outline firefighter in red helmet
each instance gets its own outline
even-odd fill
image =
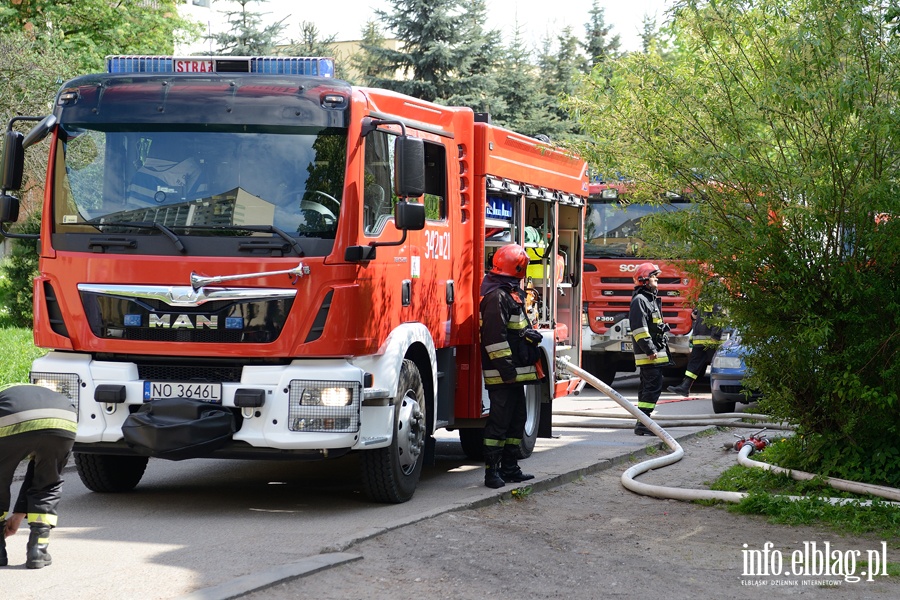
[[[492,257],[492,268],[485,276],[481,286],[480,321],[482,366],[485,385],[490,399],[490,411],[484,431],[485,486],[497,489],[504,486],[506,482],[520,482],[532,479],[533,475],[523,473],[518,463],[527,414],[524,385],[537,383],[541,378],[536,364],[540,357],[539,347],[541,334],[532,329],[525,309],[525,293],[520,286],[530,261],[525,249],[515,243],[499,248]]]
[[[660,299],[658,297],[658,277],[662,270],[656,265],[648,262],[638,266],[634,276],[635,286],[630,305],[629,318],[635,362],[640,371],[640,383],[637,408],[649,416],[654,409],[662,391],[663,380],[662,367],[669,363],[666,333],[670,327],[663,322]],[[649,435],[653,433],[639,420],[634,427],[635,435]]]

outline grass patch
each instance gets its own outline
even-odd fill
[[[727,469],[711,486],[713,490],[746,492],[748,496],[739,503],[728,506],[728,510],[737,513],[763,515],[772,523],[790,525],[822,525],[843,533],[862,534],[877,533],[881,539],[900,540],[900,507],[892,505],[880,498],[864,497],[833,489],[820,479],[809,481],[796,481],[786,475],[738,465]],[[848,498],[848,504],[836,505],[829,502],[825,498]],[[805,496],[799,500],[791,500],[786,496]],[[870,505],[861,505],[865,500],[872,500]],[[760,454],[753,457],[759,461]]]
[[[45,354],[48,351],[34,346],[32,330],[27,328],[3,327],[0,331],[0,385],[5,385],[13,383],[27,383],[29,379],[29,374],[33,360]]]

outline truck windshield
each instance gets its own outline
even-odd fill
[[[116,125],[116,130],[80,129],[68,126],[57,147],[55,171],[55,231],[60,232],[118,232],[140,223],[142,228],[162,226],[179,235],[235,235],[234,229],[253,225],[274,228],[296,237],[334,238],[342,199],[346,146],[346,129],[298,128],[286,132],[252,131],[245,127],[240,131],[154,131],[128,130]]]
[[[641,235],[641,220],[648,215],[660,212],[690,209],[692,205],[688,202],[678,202],[655,204],[629,204],[612,201],[589,201],[585,225],[585,257],[591,258],[606,257],[633,257],[644,244]]]

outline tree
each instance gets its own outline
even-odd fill
[[[499,30],[485,30],[483,24],[487,19],[487,9],[485,0],[469,0],[467,10],[461,19],[461,55],[468,57],[468,68],[455,73],[457,79],[456,84],[457,91],[454,95],[441,99],[448,104],[470,107],[479,112],[491,112],[497,93],[497,68],[503,52],[502,38]]]
[[[581,44],[588,58],[586,66],[590,69],[597,66],[618,55],[621,44],[620,35],[611,36],[612,26],[605,24],[605,9],[600,7],[598,1],[594,0],[589,14],[590,18],[589,22],[585,24],[586,34],[586,41]]]
[[[226,0],[240,5],[239,10],[223,11],[231,28],[226,32],[210,35],[205,39],[212,40],[217,46],[217,53],[224,55],[239,56],[263,56],[272,54],[284,27],[284,19],[268,26],[263,26],[262,16],[266,13],[251,12],[247,6],[252,2],[262,3],[267,0]]]
[[[573,137],[579,130],[577,121],[570,119],[564,104],[564,98],[574,94],[578,85],[578,76],[587,70],[587,62],[584,56],[579,53],[580,42],[574,35],[571,27],[566,27],[556,37],[556,51],[553,50],[553,40],[546,38],[538,62],[540,75],[541,89],[548,103],[547,110],[551,116],[545,133],[551,137],[563,139]]]
[[[4,121],[14,116],[43,116],[51,112],[55,95],[62,80],[67,77],[70,66],[65,53],[43,43],[30,34],[15,32],[0,37],[0,113],[4,117]],[[46,153],[37,151],[27,152],[21,197],[25,214],[40,210],[44,177],[46,173]],[[24,132],[35,123],[23,122],[19,130]]]
[[[385,48],[386,41],[382,30],[375,21],[368,21],[362,28],[362,39],[360,43],[360,50],[350,57],[350,62],[354,71],[358,73],[363,85],[371,86],[380,81],[390,79],[392,71],[387,58],[379,51]]]
[[[291,39],[288,43],[287,47],[280,50],[281,54],[288,56],[321,57],[335,57],[335,78],[345,79],[341,62],[336,55],[335,40],[335,34],[323,38],[317,26],[313,22],[303,21],[300,26],[300,40]]]
[[[54,97],[63,76],[71,67],[65,54],[37,40],[34,36],[21,32],[13,32],[0,37],[0,114],[7,118],[14,116],[43,116],[51,111]],[[30,327],[32,314],[32,280],[37,273],[38,259],[37,247],[34,241],[14,239],[11,254],[0,264],[0,305],[6,308],[8,322],[16,326]],[[20,221],[11,228],[20,233],[38,233],[44,178],[47,168],[47,153],[34,148],[26,154],[22,189],[16,194],[21,200]],[[35,123],[21,122],[19,129],[24,132]]]
[[[517,25],[513,37],[497,70],[497,98],[493,103],[491,112],[494,122],[507,128],[533,137],[539,134],[548,134],[557,130],[556,116],[551,114],[547,108],[553,99],[547,97],[541,89],[537,69],[532,61],[531,52],[526,44],[521,27]]]
[[[642,20],[642,27],[640,37],[642,50],[645,54],[655,50],[659,43],[659,33],[658,33],[656,17],[648,14],[645,14]]]
[[[664,190],[690,191],[698,198],[697,211],[656,220],[644,229],[657,255],[690,259],[686,266],[697,278],[720,277],[725,281],[716,298],[740,328],[755,383],[764,392],[763,410],[798,424],[797,468],[900,484],[900,460],[895,441],[900,430],[900,267],[900,182],[896,176],[900,165],[900,42],[885,19],[888,5],[864,0],[760,0],[751,4],[740,0],[686,0],[676,9],[672,24],[673,52],[665,59],[653,51],[629,55],[614,63],[611,80],[589,78],[569,104],[593,139],[580,148],[600,170],[629,172],[644,199]]]
[[[471,48],[466,45],[458,22],[463,12],[461,0],[390,0],[391,12],[375,10],[387,30],[401,44],[397,50],[381,46],[368,47],[367,51],[373,53],[373,60],[382,65],[391,73],[391,77],[372,77],[370,85],[390,89],[429,101],[452,97],[459,89],[457,81],[458,74],[468,72],[472,59]],[[392,75],[398,72],[401,78],[395,80]]]
[[[18,2],[6,2],[0,9],[0,30],[6,33],[26,31],[38,41],[68,54],[70,71],[66,76],[102,70],[105,65],[103,57],[114,54],[172,54],[176,40],[194,40],[199,34],[199,25],[178,17],[176,0],[125,3],[106,0],[23,0]]]

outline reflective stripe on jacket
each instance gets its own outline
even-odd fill
[[[701,346],[708,348],[715,348],[722,344],[723,329],[719,327],[713,327],[707,324],[707,320],[713,315],[719,312],[719,306],[704,307],[704,310],[695,309],[695,317],[690,338],[692,345]]]
[[[489,387],[512,383],[538,383],[538,377],[535,365],[521,364],[517,358],[523,354],[519,351],[519,345],[526,343],[521,334],[531,326],[524,308],[524,292],[519,288],[500,287],[487,293],[482,299],[480,305],[480,319],[482,370],[485,386]]]
[[[629,321],[633,343],[633,348],[636,367],[658,364],[663,365],[669,363],[664,335],[667,329],[662,319],[660,299],[646,286],[637,286],[633,294],[629,312]],[[653,354],[657,355],[655,359],[648,358]]]
[[[77,419],[75,408],[66,396],[43,387],[29,384],[16,384],[0,390],[0,438],[41,430],[53,430],[55,434],[64,437],[75,438]]]

